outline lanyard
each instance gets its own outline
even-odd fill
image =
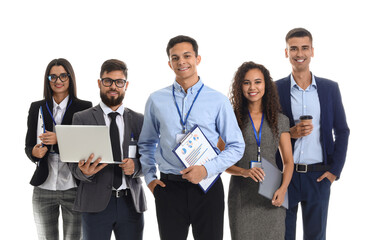
[[[177,108],[178,113],[180,118],[183,129],[183,133],[186,133],[186,126],[187,120],[191,111],[192,108],[195,102],[198,97],[200,92],[204,86],[204,84],[202,84],[202,85],[198,91],[196,95],[188,112],[186,116],[185,120],[184,122],[178,105],[176,101],[175,94],[175,88],[173,84],[173,96],[175,104]]]
[[[254,125],[254,123],[250,114],[248,110],[249,117],[253,128],[253,129],[255,136],[256,141],[258,148],[258,152],[257,159],[259,163],[261,161],[260,150],[261,139],[262,131],[262,127],[264,120],[264,113],[262,113],[261,125],[260,126],[259,135],[257,138],[257,133],[256,129]]]
[[[46,106],[49,113],[52,119],[54,124],[57,125],[54,118],[52,113],[49,107],[47,102],[46,101]],[[72,102],[72,99],[71,99],[62,118],[62,119],[61,123],[62,122],[66,113]]]

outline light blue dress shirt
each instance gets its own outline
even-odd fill
[[[172,151],[177,145],[176,136],[182,133],[183,128],[181,122],[173,96],[173,85],[175,89],[175,97],[184,121],[188,112],[197,93],[203,84],[200,79],[196,84],[188,89],[187,94],[175,80],[174,84],[151,94],[146,104],[144,117],[144,121],[140,137],[138,142],[141,164],[147,185],[156,178],[156,164],[158,164],[159,171],[163,173],[180,175],[180,171],[185,168],[180,161]],[[216,146],[220,135],[226,145],[224,150],[215,158],[204,164],[209,177],[222,172],[234,164],[242,158],[244,152],[245,146],[244,140],[231,105],[227,97],[216,91],[206,86],[204,86],[194,104],[187,120],[186,127],[188,132],[196,123],[218,152],[220,152]]]
[[[310,115],[314,118],[312,120],[313,128],[312,132],[307,136],[297,139],[295,143],[293,157],[294,155],[294,163],[305,164],[314,164],[323,162],[322,148],[321,144],[320,127],[320,104],[318,95],[316,82],[313,74],[312,77],[312,83],[304,90],[298,86],[294,79],[291,73],[291,103],[293,118],[296,124],[300,122],[299,118],[302,115]]]

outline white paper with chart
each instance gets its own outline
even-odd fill
[[[213,147],[203,133],[200,128],[196,125],[181,141],[173,151],[186,168],[195,165],[202,165],[207,162],[211,160],[217,156],[217,153]],[[206,193],[213,184],[218,178],[220,174],[215,175],[202,180],[199,184],[203,191]]]

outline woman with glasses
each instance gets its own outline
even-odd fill
[[[286,210],[281,206],[284,201],[285,195],[292,176],[293,168],[293,161],[289,130],[289,121],[287,117],[280,113],[280,105],[277,90],[268,70],[262,65],[251,62],[245,62],[238,69],[233,80],[230,93],[230,99],[246,144],[245,151],[242,159],[225,171],[232,175],[230,182],[228,198],[228,204],[231,235],[233,240],[253,239],[260,240],[273,240],[284,239]],[[259,182],[263,181],[268,173],[260,165],[263,158],[276,167],[276,160],[275,155],[279,147],[283,162],[283,175],[281,184],[270,200],[258,194]]]
[[[66,163],[61,162],[59,155],[58,143],[55,132],[55,125],[59,124],[66,125],[71,125],[73,114],[86,109],[92,107],[92,103],[78,99],[76,95],[76,88],[75,75],[71,65],[66,59],[60,58],[51,61],[46,68],[44,80],[44,99],[40,101],[34,102],[30,106],[27,124],[28,128],[26,136],[25,152],[29,159],[36,164],[36,169],[32,178],[30,184],[34,186],[33,197],[33,211],[39,239],[59,239],[58,220],[61,208],[63,223],[63,231],[64,239],[69,239],[74,240],[82,238],[81,233],[81,217],[79,213],[72,210],[75,198],[77,185]]]

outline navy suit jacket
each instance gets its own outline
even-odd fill
[[[319,99],[321,112],[321,142],[323,153],[323,163],[331,166],[329,171],[339,178],[345,162],[348,143],[349,133],[350,131],[347,124],[344,108],[342,102],[340,91],[337,83],[327,79],[315,77]],[[294,127],[295,123],[293,117],[291,105],[290,84],[290,74],[288,77],[278,80],[276,83],[283,112],[290,120],[290,127]],[[277,154],[277,164],[281,166],[282,162],[279,154]],[[296,139],[292,139],[292,149],[293,149]]]

